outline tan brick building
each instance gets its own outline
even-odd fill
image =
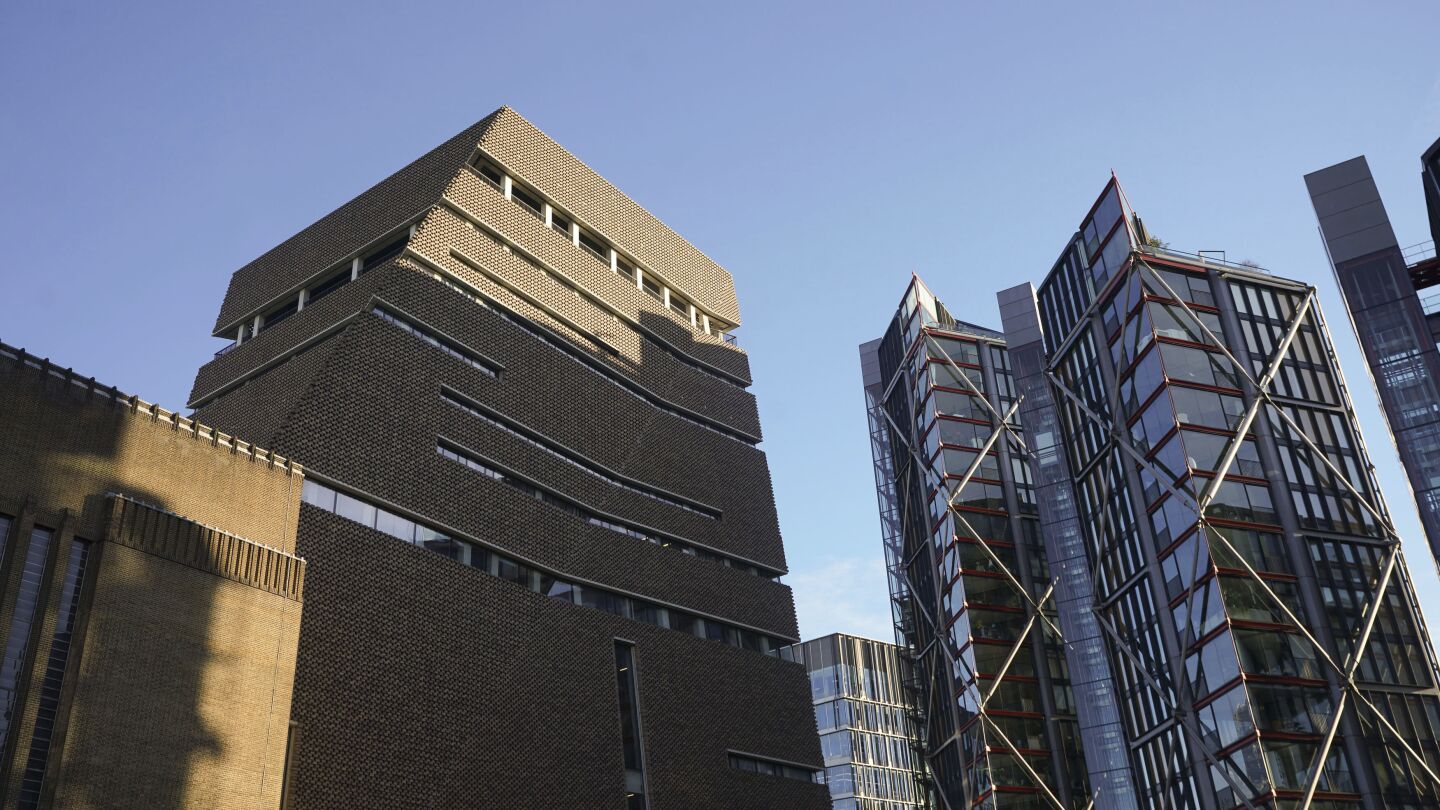
[[[746,355],[730,333],[740,316],[730,274],[509,108],[500,109],[234,273],[214,334],[236,341],[198,371],[190,403],[198,418],[304,462],[307,477],[296,548],[309,565],[295,689],[294,808],[429,807],[578,808],[827,807],[827,791],[813,780],[822,765],[804,668],[775,655],[798,637],[786,567]]]
[[[304,565],[293,553],[303,476],[300,467],[259,448],[0,344],[0,651],[0,789],[5,807],[188,807],[277,808],[281,803]]]

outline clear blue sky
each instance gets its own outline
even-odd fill
[[[1180,250],[1216,249],[1318,285],[1389,501],[1405,536],[1432,627],[1440,631],[1440,587],[1322,250],[1301,175],[1364,152],[1369,157],[1403,244],[1427,239],[1417,155],[1440,134],[1440,68],[1434,58],[1439,9],[1432,3],[1148,3],[882,4],[357,3],[6,3],[1,10],[0,242],[9,254],[0,273],[0,338],[170,407],[182,407],[195,369],[222,343],[208,336],[230,272],[503,103],[519,110],[735,274],[787,548],[805,635],[841,630],[890,637],[856,346],[881,332],[911,272],[919,272],[959,318],[998,326],[994,291],[1044,274],[1113,168],[1150,228]]]

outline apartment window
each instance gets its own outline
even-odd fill
[[[564,234],[568,241],[571,238],[572,230],[572,223],[557,211],[552,208],[551,219],[551,226],[557,231]]]
[[[580,246],[585,249],[604,262],[609,263],[609,245],[583,228],[579,230],[578,238]]]
[[[512,199],[538,217],[544,218],[544,206],[540,198],[512,181],[511,192]]]
[[[662,287],[648,275],[643,275],[642,280],[642,287],[645,293],[659,301],[663,301],[664,297]]]
[[[617,693],[621,725],[627,810],[643,810],[647,807],[642,733],[633,645],[618,640],[615,644],[615,660],[617,683]]]
[[[40,699],[35,726],[18,796],[17,807],[29,810],[38,806],[50,749],[73,632],[90,544],[76,538],[71,543],[49,655],[40,689]]]
[[[0,744],[8,738],[8,731],[15,712],[15,700],[21,673],[28,648],[40,590],[44,580],[53,533],[50,529],[37,526],[32,529],[26,551],[14,610],[8,630],[7,640],[0,664],[0,719]]]

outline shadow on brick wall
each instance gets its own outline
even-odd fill
[[[215,724],[225,722],[205,702],[226,684],[213,682],[212,624],[217,577],[125,546],[103,542],[108,493],[119,493],[161,509],[219,523],[243,505],[232,490],[214,489],[231,459],[215,460],[220,451],[120,400],[119,393],[46,367],[35,368],[21,357],[0,356],[0,510],[33,515],[33,524],[57,529],[50,549],[6,750],[5,805],[15,800],[25,768],[45,763],[41,806],[126,806],[130,807],[241,806],[219,798],[226,785],[203,784],[195,777],[202,763],[223,755]],[[32,744],[43,687],[47,667],[56,666],[56,623],[72,542],[91,541],[73,634],[64,664],[61,699],[50,746]],[[9,632],[29,538],[12,531],[5,558],[4,629]]]

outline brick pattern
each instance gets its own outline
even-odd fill
[[[482,134],[498,113],[484,118],[243,267],[234,273],[215,325],[216,335],[279,295],[364,249],[411,217],[420,214],[437,201],[446,185],[469,157]]]
[[[15,797],[31,752],[73,544],[89,541],[88,559],[54,720],[41,807],[211,807],[277,808],[301,611],[302,563],[280,549],[293,550],[303,475],[298,465],[211,428],[0,345],[0,421],[7,433],[0,445],[0,511],[19,518],[0,559],[0,627],[10,628],[33,525],[54,529],[28,649],[18,673],[18,700],[1,766],[7,797]]]
[[[498,807],[621,808],[624,803],[613,655],[614,638],[635,642],[648,781],[656,807],[828,808],[825,787],[730,770],[725,751],[733,748],[779,759],[818,763],[821,759],[802,667],[550,599],[471,570],[328,513],[305,506],[301,525],[301,552],[312,562],[296,685],[295,716],[303,739],[296,753],[295,807],[309,809],[366,807],[413,808],[481,806]]]
[[[196,416],[212,424],[221,425],[234,434],[248,437],[265,446],[273,445],[274,433],[285,421],[298,398],[306,389],[309,379],[326,360],[336,343],[333,338],[322,341],[263,372],[265,385],[252,384],[250,380],[207,402],[195,412]],[[311,324],[321,324],[318,316]]]
[[[316,470],[376,494],[400,490],[423,498],[426,483],[393,476],[391,464],[417,465],[434,453],[434,441],[442,434],[543,483],[574,495],[592,506],[783,571],[785,565],[767,464],[762,452],[648,407],[581,369],[538,341],[504,337],[509,325],[432,281],[415,278],[407,296],[398,284],[386,293],[403,310],[427,312],[427,323],[506,367],[500,379],[493,379],[371,316],[364,316],[348,329],[346,346],[335,354],[274,442],[282,451],[315,461]],[[719,509],[723,518],[712,520],[610,485],[444,403],[439,399],[442,384],[621,474]],[[403,410],[376,407],[376,403],[404,403]]]
[[[53,807],[210,807],[270,809],[278,808],[301,607],[300,603],[117,544],[105,544],[95,580],[63,751],[51,754],[62,763]]]
[[[415,252],[501,303],[553,329],[574,337],[574,344],[667,400],[758,437],[760,430],[754,396],[746,389],[682,362],[629,325],[614,318],[520,258],[502,249],[493,239],[471,227],[449,210],[440,209],[427,216],[411,245]],[[552,316],[474,268],[461,257],[468,258],[528,297],[544,304],[589,334],[577,333],[567,323]],[[740,363],[719,367],[748,381],[748,358],[726,351]],[[617,351],[615,356],[597,348],[588,336],[598,337]],[[623,283],[619,276],[606,272],[602,279]],[[589,291],[594,289],[566,274],[571,282]],[[683,335],[682,350],[691,339]]]
[[[290,554],[253,543],[245,539],[120,495],[107,497],[108,508],[106,540],[123,545],[296,601],[301,600],[304,571],[304,561]]]
[[[794,639],[793,599],[787,586],[596,526],[436,454],[439,436],[597,510],[783,571],[785,563],[764,452],[634,396],[512,320],[531,321],[665,402],[754,437],[760,434],[754,399],[743,386],[697,369],[656,341],[748,381],[746,354],[692,328],[494,192],[463,165],[470,152],[451,142],[446,156],[392,178],[352,212],[378,220],[359,236],[331,221],[316,223],[265,267],[238,272],[224,307],[269,299],[358,248],[362,235],[392,233],[412,218],[406,182],[433,195],[406,253],[202,368],[195,385],[196,403],[250,372],[245,382],[198,409],[201,417],[254,434],[311,465],[317,477],[565,576]],[[329,513],[305,507],[296,544],[307,559],[306,602],[294,716],[301,726],[294,795],[296,808],[465,806],[482,800],[495,806],[619,807],[622,795],[612,641],[619,634],[637,643],[653,799],[657,806],[824,807],[824,787],[731,770],[726,750],[821,766],[807,684],[795,666],[758,654],[551,600]],[[734,314],[730,276],[532,129],[515,125],[490,146],[529,138],[499,159],[641,261],[655,265],[681,291]],[[719,521],[616,487],[440,400],[442,384],[620,475],[721,510]],[[503,367],[498,380],[369,312],[375,300]],[[483,222],[606,305],[579,296],[473,227]],[[498,303],[484,306],[431,275],[439,268]],[[272,367],[292,346],[324,334],[324,344]],[[445,160],[455,164],[442,189],[430,185]],[[549,178],[586,186],[581,192],[549,187]]]
[[[609,264],[573,244],[526,209],[502,196],[500,191],[470,171],[462,171],[446,190],[445,202],[512,242],[521,246],[547,265],[557,270],[644,327],[691,356],[745,380],[749,379],[748,359],[741,348],[692,327],[689,321],[610,269]]]
[[[197,373],[188,402],[192,407],[221,391],[233,390],[232,385],[335,326],[346,317],[365,309],[377,289],[384,284],[384,269],[393,266],[394,262],[388,262],[347,284],[286,320],[266,330],[240,346],[207,362]]]
[[[0,509],[15,514],[27,498],[55,513],[68,510],[76,514],[78,535],[97,539],[103,524],[106,492],[121,493],[282,550],[292,551],[302,477],[298,465],[157,407],[60,370],[35,368],[0,351],[0,408],[7,437],[0,444]]]
[[[792,599],[786,586],[596,527],[437,455],[434,447],[441,434],[485,454],[506,466],[599,508],[737,553],[755,551],[756,539],[747,535],[731,540],[732,524],[743,525],[743,491],[725,494],[736,515],[719,523],[598,482],[593,477],[441,401],[440,383],[528,422],[544,407],[574,416],[583,412],[551,397],[551,390],[495,392],[497,388],[523,386],[508,373],[498,382],[370,315],[355,323],[341,338],[325,367],[315,374],[274,444],[302,457],[325,460],[311,469],[481,541],[562,573],[792,637],[796,634]],[[624,420],[606,418],[618,399],[590,391],[602,424]],[[583,422],[557,431],[547,422],[545,434],[561,442],[585,434]],[[658,479],[644,464],[626,465],[621,458],[613,466],[651,483]],[[685,427],[746,451],[754,464],[764,458],[756,451],[680,422]],[[693,485],[669,488],[715,502],[712,491]],[[523,344],[511,341],[499,358],[518,373],[513,350]],[[625,437],[607,452],[592,456],[604,462],[621,447],[636,446],[636,439]],[[709,475],[703,465],[692,473]]]
[[[484,130],[479,143],[481,149],[547,196],[569,210],[619,247],[663,275],[666,280],[731,322],[739,324],[739,311],[730,274],[513,110],[507,107],[495,112],[492,124]]]

